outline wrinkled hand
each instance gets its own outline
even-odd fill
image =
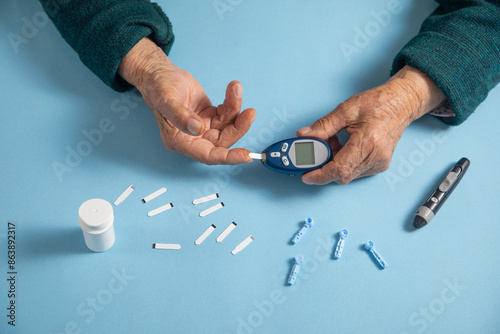
[[[249,150],[237,148],[229,150],[249,129],[256,116],[256,111],[252,109],[247,109],[240,113],[242,105],[242,85],[237,81],[230,82],[227,88],[224,103],[215,108],[201,86],[188,72],[182,70],[170,62],[167,56],[149,39],[145,38],[138,43],[127,55],[120,64],[119,73],[123,78],[135,86],[142,94],[145,101],[154,113],[157,121],[164,146],[169,150],[180,153],[193,159],[209,165],[216,164],[238,164],[254,161],[248,157]]]
[[[303,175],[302,181],[307,184],[315,184],[319,185],[335,182],[342,184],[346,184],[354,179],[379,173],[388,169],[396,146],[405,128],[412,122],[445,102],[445,97],[436,85],[426,76],[421,72],[409,66],[405,66],[385,84],[355,95],[339,105],[336,109],[317,121],[309,127],[302,128],[297,132],[297,136],[305,136],[316,137],[327,141],[332,149],[333,159],[321,168]],[[344,128],[350,137],[344,147],[340,144],[336,134]]]

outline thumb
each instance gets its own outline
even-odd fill
[[[302,137],[306,136],[318,138],[325,140],[332,137],[340,131],[347,126],[347,122],[345,118],[341,112],[337,108],[331,112],[323,117],[314,122],[311,126],[309,126],[302,128],[297,131],[297,136]]]
[[[184,106],[183,104],[176,100],[171,99],[159,109],[160,113],[177,128],[183,132],[187,134],[197,136],[202,135],[205,131],[205,125],[202,119],[195,113]]]

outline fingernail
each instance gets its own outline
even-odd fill
[[[314,185],[314,183],[310,180],[303,178],[302,181],[304,184],[310,185]]]
[[[251,123],[253,123],[256,118],[257,114],[256,115],[255,111],[250,120]]]
[[[239,84],[235,86],[235,94],[237,98],[241,98],[242,96],[242,86],[243,85]]]
[[[304,135],[312,131],[311,127],[307,126],[308,127],[304,127],[298,130],[298,133],[302,135]]]
[[[187,129],[190,133],[196,136],[200,135],[202,130],[202,126],[201,122],[196,119],[192,118],[188,121]]]

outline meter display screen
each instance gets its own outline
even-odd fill
[[[308,165],[312,165],[315,163],[314,144],[313,142],[306,142],[302,143],[295,143],[295,154],[296,164],[297,166]]]

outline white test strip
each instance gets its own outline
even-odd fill
[[[156,215],[172,208],[173,207],[173,203],[168,203],[170,204],[167,204],[151,211],[146,214],[150,217],[152,217]]]
[[[235,255],[241,251],[251,243],[255,238],[251,235],[250,235],[238,245],[235,248],[231,253],[234,255]]]
[[[219,203],[201,212],[200,213],[199,215],[200,217],[204,217],[220,209],[226,205],[222,202]]]
[[[136,188],[132,185],[130,185],[117,199],[114,203],[115,206],[117,206],[125,200],[135,189]]]
[[[164,187],[161,188],[149,195],[143,198],[142,201],[144,203],[146,203],[161,195],[167,191],[168,190]]]
[[[249,157],[253,159],[260,160],[265,160],[265,154],[263,153],[249,153]]]
[[[219,194],[217,193],[210,195],[193,200],[192,204],[193,203],[195,205],[199,204],[215,199],[219,198]]]
[[[218,243],[222,242],[227,236],[237,225],[235,222],[232,222],[219,236],[216,240]]]
[[[212,224],[195,242],[195,245],[200,245],[216,228],[216,226]]]
[[[177,250],[181,248],[181,245],[179,244],[174,244],[158,243],[154,243],[153,245],[153,249],[157,249],[172,250]]]

